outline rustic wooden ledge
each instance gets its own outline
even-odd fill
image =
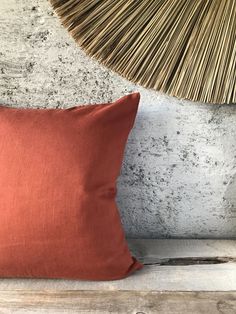
[[[173,292],[141,291],[46,291],[35,291],[21,290],[19,291],[1,291],[0,296],[0,313],[8,314],[17,313],[27,314],[32,313],[36,314],[79,313],[86,314],[84,313],[101,314],[111,313],[124,314],[162,314],[236,314],[236,292]]]
[[[163,313],[168,314],[203,313],[236,314],[236,240],[151,240],[140,239],[128,241],[133,254],[145,264],[144,269],[123,280],[104,282],[74,281],[70,280],[0,279],[0,313],[113,313]]]

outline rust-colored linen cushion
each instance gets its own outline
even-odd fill
[[[130,254],[125,238],[115,200],[116,192],[116,181],[120,171],[126,141],[134,122],[140,97],[138,92],[123,97],[113,103],[73,107],[68,109],[22,109],[0,106],[0,277],[60,278],[94,280],[110,280],[123,278],[143,266]]]

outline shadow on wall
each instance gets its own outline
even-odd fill
[[[236,141],[236,124],[234,123],[236,116],[236,106],[217,106],[207,105],[173,106],[171,111],[163,110],[162,106],[154,111],[140,111],[136,120],[135,127],[131,133],[128,142],[121,175],[118,181],[118,192],[117,199],[126,233],[128,237],[162,238],[236,238]]]

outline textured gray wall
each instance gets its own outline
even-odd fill
[[[118,183],[118,201],[124,225],[128,235],[136,237],[189,237],[236,238],[236,105],[209,105],[180,100],[136,86],[108,70],[86,56],[76,45],[59,23],[46,0],[0,0],[0,103],[12,106],[37,107],[67,107],[83,103],[91,103],[111,101],[133,91],[141,91],[141,103],[135,127],[129,139],[121,177]]]

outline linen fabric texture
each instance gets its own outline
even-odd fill
[[[130,253],[125,237],[115,199],[117,189],[116,182],[119,175],[127,138],[134,123],[140,97],[139,93],[131,93],[112,103],[72,107],[68,109],[44,109],[10,108],[0,105],[0,277],[56,278],[94,280],[113,280],[123,278],[143,267]]]

